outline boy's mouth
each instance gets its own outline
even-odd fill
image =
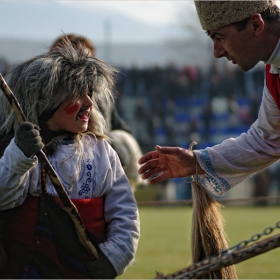
[[[87,122],[89,119],[90,111],[88,110],[89,111],[84,111],[80,112],[77,114],[77,118],[82,120],[83,121]]]

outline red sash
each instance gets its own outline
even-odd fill
[[[75,206],[76,206],[78,211],[87,230],[95,235],[99,237],[104,237],[105,235],[105,229],[104,208],[104,197],[97,197],[99,198],[83,199],[73,199],[71,200]],[[56,196],[55,200],[63,209],[63,206],[61,200],[57,197]]]
[[[28,196],[22,205],[13,209],[13,214],[11,218],[13,219],[10,233],[13,240],[17,242],[29,245],[31,244],[34,236],[36,225],[38,218],[38,205],[39,197],[32,196]],[[85,226],[88,231],[99,237],[104,237],[105,235],[104,205],[104,198],[99,196],[98,198],[86,199],[73,199],[72,201],[77,208],[83,221]],[[62,208],[62,204],[59,198],[54,198],[54,199]]]
[[[274,100],[277,105],[279,110],[280,110],[280,78],[278,73],[274,74],[272,73],[270,73],[271,66],[272,65],[268,64],[266,66],[266,85]]]

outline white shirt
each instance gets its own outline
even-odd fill
[[[96,141],[93,136],[84,136],[79,147],[72,141],[59,145],[54,155],[47,157],[57,173],[66,191],[72,199],[82,198],[89,198],[105,196],[104,205],[104,214],[105,220],[108,225],[108,233],[106,242],[100,244],[100,248],[112,263],[119,275],[123,273],[134,257],[138,243],[140,228],[138,211],[136,202],[127,178],[124,172],[119,159],[116,153],[110,145],[104,140],[100,140]],[[21,205],[28,195],[38,196],[41,186],[41,172],[37,157],[31,158],[27,158],[18,147],[15,143],[13,139],[5,151],[3,156],[0,160],[0,210],[6,210]],[[49,179],[47,179],[47,192],[57,197],[56,192]]]
[[[205,170],[206,174],[199,176],[202,184],[217,196],[222,196],[227,191],[255,173],[269,166],[277,161],[280,157],[280,112],[265,83],[263,91],[263,95],[258,117],[246,133],[242,133],[239,137],[227,139],[220,144],[214,146],[203,150],[194,150],[196,157],[201,167]],[[279,42],[270,58],[265,64],[272,64],[274,71],[280,67],[280,44]]]

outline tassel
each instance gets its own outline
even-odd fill
[[[201,184],[198,180],[198,174],[196,173],[196,178],[192,177],[193,208],[192,221],[191,243],[192,255],[192,262],[194,263],[202,261],[206,257],[216,256],[224,249],[228,248],[227,239],[224,229],[224,220],[221,213],[222,205],[213,198],[210,194]],[[213,271],[203,276],[202,279],[237,279],[237,276],[235,266],[224,267],[216,271]],[[193,142],[190,146],[190,151],[193,145],[197,143]],[[196,163],[196,170],[197,172],[197,161]]]

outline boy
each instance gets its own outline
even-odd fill
[[[127,178],[116,153],[107,142],[108,138],[105,134],[105,121],[98,109],[97,103],[106,98],[109,107],[112,103],[112,92],[116,70],[105,63],[88,55],[82,51],[74,49],[70,43],[65,42],[65,46],[26,61],[15,67],[7,76],[7,83],[16,96],[29,122],[19,124],[4,95],[0,96],[1,101],[0,110],[4,115],[5,122],[0,129],[0,134],[5,136],[5,141],[1,141],[0,148],[4,152],[0,160],[0,209],[6,216],[5,222],[8,226],[8,234],[4,234],[4,251],[7,256],[6,266],[2,268],[2,277],[8,278],[114,278],[123,273],[134,257],[139,237],[139,217],[136,203]],[[66,191],[78,209],[93,242],[97,247],[100,257],[96,260],[91,260],[81,251],[86,256],[75,258],[76,249],[71,249],[74,237],[63,227],[64,219],[59,207],[56,192],[34,154],[43,148],[50,162],[57,173]],[[59,216],[58,222],[53,221]],[[61,245],[65,241],[67,245]]]

